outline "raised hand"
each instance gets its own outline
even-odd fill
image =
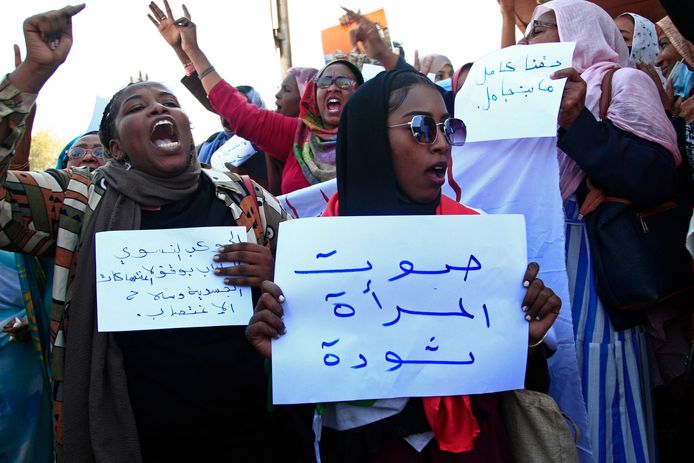
[[[55,10],[35,15],[26,19],[23,26],[26,46],[26,59],[11,76],[11,80],[20,90],[29,92],[36,93],[61,64],[66,60],[73,42],[72,29],[72,17],[81,11],[86,6],[82,4],[75,6],[67,6],[59,10]]]
[[[149,7],[152,13],[147,15],[150,20],[158,30],[168,44],[175,49],[181,47],[181,39],[180,34],[174,23],[174,17],[168,1],[164,0],[165,14],[154,1],[150,2]],[[184,18],[191,19],[190,14],[185,5],[183,5]]]
[[[364,52],[371,58],[377,60],[387,69],[393,69],[397,65],[398,57],[390,48],[381,35],[379,27],[373,22],[359,13],[343,7],[345,14],[340,18],[340,23],[346,26],[354,23],[358,26],[350,31],[350,37],[353,48],[353,51],[359,51],[361,46]]]
[[[527,292],[522,304],[522,309],[525,314],[525,318],[529,323],[529,346],[538,344],[544,337],[558,316],[562,303],[561,299],[549,288],[545,286],[542,280],[536,277],[540,269],[538,264],[533,262],[528,265],[523,282],[523,286],[527,288]]]

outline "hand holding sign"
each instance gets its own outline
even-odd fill
[[[285,301],[280,288],[274,283],[270,281],[264,281],[261,287],[262,294],[255,307],[253,315],[246,330],[246,336],[250,343],[257,349],[259,353],[265,357],[271,357],[271,341],[286,333],[286,329],[282,319],[284,315],[284,311],[281,304]]]
[[[521,307],[525,298],[535,326],[533,337],[545,335],[537,317],[552,319],[556,307],[546,303],[552,293],[544,291],[542,282],[533,283],[533,293],[528,296],[522,282],[526,264],[524,222],[522,216],[339,217],[303,219],[282,223],[277,252],[276,282],[281,289],[265,284],[266,293],[258,304],[247,334],[251,342],[267,356],[270,352],[267,340],[286,329],[288,334],[272,340],[274,403],[295,403],[483,393],[519,388],[523,386],[528,340],[528,325]],[[454,244],[442,243],[441,236],[461,237]],[[280,294],[286,295],[287,301],[280,303]],[[531,271],[525,277],[535,279]]]
[[[507,139],[556,136],[557,114],[560,104],[565,82],[562,78],[554,81],[550,76],[556,71],[565,69],[571,63],[575,43],[565,42],[533,45],[521,45],[508,47],[485,57],[475,62],[462,88],[456,97],[455,114],[466,122],[468,130],[467,142]]]
[[[573,123],[583,110],[585,106],[585,100],[587,88],[586,82],[582,79],[579,73],[573,68],[566,68],[556,72],[551,75],[551,79],[555,80],[566,78],[567,80],[564,89],[559,110],[558,121],[561,128],[568,129]]]

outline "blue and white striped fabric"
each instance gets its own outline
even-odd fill
[[[567,265],[579,373],[587,409],[592,451],[596,461],[605,463],[618,462],[657,462],[651,385],[646,336],[642,327],[618,331],[613,328],[606,312],[596,293],[595,280],[584,222],[578,218],[578,205],[572,197],[565,205],[566,228]]]

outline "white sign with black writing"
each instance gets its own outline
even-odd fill
[[[215,262],[213,258],[219,246],[247,241],[245,228],[224,226],[180,229],[116,231],[96,233],[96,271],[98,328],[100,332],[236,325],[247,325],[253,311],[250,288],[224,284],[224,277],[215,274],[215,269],[237,264]]]

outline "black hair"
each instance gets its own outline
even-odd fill
[[[127,85],[115,93],[104,109],[98,132],[100,140],[106,152],[109,154],[109,144],[110,140],[118,138],[118,135],[115,128],[115,119],[120,109],[122,102],[122,96],[125,90],[136,83],[132,82]]]
[[[426,85],[438,91],[438,87],[427,77],[420,73],[416,72],[402,72],[395,76],[391,84],[391,89],[388,101],[388,113],[391,113],[400,107],[409,93],[410,89],[417,85]]]

